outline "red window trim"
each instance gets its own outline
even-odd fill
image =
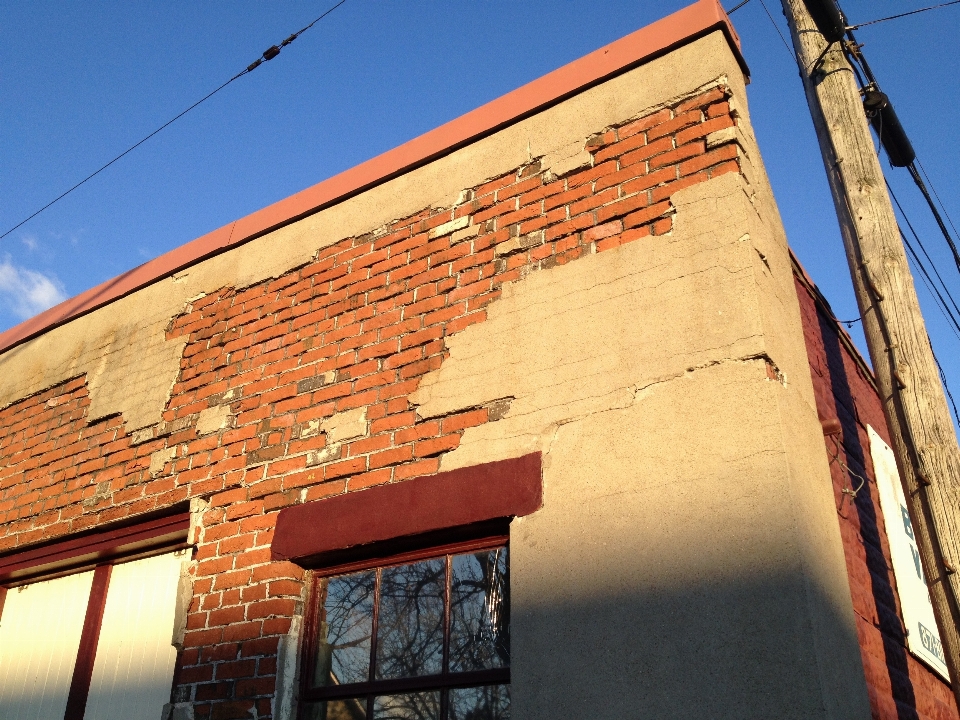
[[[146,520],[129,521],[77,535],[67,539],[14,550],[0,557],[0,585],[10,587],[87,570],[110,560],[130,559],[187,548],[190,519],[187,509]]]
[[[327,565],[340,563],[335,558],[343,553],[401,539],[438,533],[500,519],[529,515],[542,507],[542,470],[540,452],[518,458],[487,463],[341,495],[280,510],[271,549],[273,560],[294,560],[304,565]]]
[[[112,564],[96,566],[85,615],[78,652],[63,720],[83,720],[89,693],[106,603],[109,583],[112,572]]]
[[[415,550],[341,564],[326,566],[314,571],[310,580],[304,622],[304,641],[302,647],[302,667],[299,696],[301,718],[305,703],[413,691],[429,686],[431,691],[439,691],[462,687],[511,683],[510,667],[477,671],[414,677],[353,683],[340,689],[336,687],[318,689],[309,687],[309,678],[313,676],[317,653],[317,632],[319,620],[319,583],[323,578],[367,570],[379,569],[422,560],[485,550],[508,545],[509,537],[504,534],[483,535],[475,533],[473,538],[439,545],[425,546]],[[449,641],[445,632],[444,642],[445,646],[444,665],[446,669],[446,645]],[[478,530],[491,527],[490,523],[474,527]],[[445,613],[449,613],[449,597],[445,601]],[[430,536],[422,536],[427,543]],[[445,617],[445,626],[450,620]]]
[[[375,568],[389,567],[447,555],[463,554],[507,545],[510,537],[506,534],[488,535],[484,534],[473,539],[448,542],[443,544],[433,544],[430,535],[420,536],[416,539],[417,549],[378,555],[363,556],[364,558],[332,565],[324,565],[313,571],[314,583],[322,578],[348,574]]]

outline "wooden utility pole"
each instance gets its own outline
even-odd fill
[[[956,698],[960,706],[960,543],[960,453],[900,235],[853,72],[839,43],[829,49],[802,0],[782,0],[829,180],[870,353],[926,577]]]

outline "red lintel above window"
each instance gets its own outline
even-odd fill
[[[272,544],[273,560],[300,560],[361,546],[470,525],[497,519],[529,515],[542,506],[541,454],[535,453],[518,458],[488,463],[332,497],[284,509],[279,514]]]

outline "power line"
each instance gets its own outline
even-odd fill
[[[896,206],[907,225],[911,233],[916,240],[924,255],[931,266],[945,293],[950,299],[954,309],[957,311],[958,316],[960,316],[960,308],[954,300],[945,282],[940,275],[937,269],[936,264],[929,255],[898,199],[888,181],[885,179],[888,191]]]
[[[960,326],[955,318],[946,306],[944,301],[938,290],[933,283],[928,272],[920,260],[915,250],[904,233],[900,230],[902,239],[906,248],[909,252],[915,266],[921,273],[921,279],[934,299],[937,306],[941,313],[953,327],[950,328],[957,339],[960,340]]]
[[[728,11],[725,11],[728,16],[731,15],[738,10],[750,2],[752,0],[743,0]]]
[[[761,4],[785,47],[790,55],[799,61],[794,51],[787,42],[779,27],[773,17],[766,5],[764,0],[760,0]],[[799,63],[801,68],[803,63]]]
[[[945,205],[936,190],[936,189],[918,157],[916,163],[926,181],[940,205],[955,234],[960,235],[949,214]]]
[[[949,2],[943,3],[895,15],[874,20],[847,27],[847,29],[852,30],[867,26],[920,13],[953,5],[960,4],[960,0],[952,0]]]
[[[954,417],[959,425],[960,423],[960,414],[958,414],[957,406],[947,384],[946,378],[945,374],[935,353],[932,352],[932,343],[931,345],[931,353],[933,356],[939,372],[940,378],[947,396],[948,396],[953,410]]]
[[[269,48],[255,61],[211,92],[162,125],[145,137],[111,160],[29,216],[2,234],[0,240],[13,232],[52,206],[147,141],[173,123],[238,79],[254,70],[265,61],[269,61],[278,55],[281,49],[296,40],[299,36],[346,2],[348,0],[341,0],[304,27],[289,36],[278,45],[274,45]]]
[[[929,206],[942,233],[951,251],[959,273],[960,271],[960,253],[950,234],[919,173],[916,168],[913,162],[908,167],[911,176],[917,185]]]

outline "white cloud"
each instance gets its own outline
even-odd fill
[[[21,238],[22,243],[31,251],[35,250],[37,246],[37,240],[35,236],[30,235],[26,235]]]
[[[66,296],[63,285],[54,277],[18,266],[12,262],[11,257],[7,256],[0,261],[0,301],[12,312],[22,319],[27,319],[65,300]]]

